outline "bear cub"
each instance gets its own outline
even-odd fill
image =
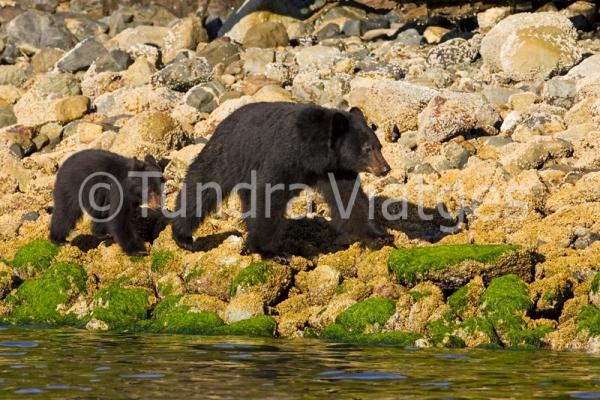
[[[133,158],[127,158],[107,151],[97,150],[84,150],[69,157],[59,169],[53,193],[54,203],[50,229],[50,239],[56,243],[65,243],[68,235],[85,212],[92,217],[92,234],[100,238],[112,237],[129,256],[147,255],[143,238],[135,227],[140,215],[140,207],[145,200],[151,209],[160,208],[163,180],[161,168],[152,156],[146,156],[143,161]],[[147,191],[145,197],[143,190]],[[144,187],[144,179],[147,187]]]
[[[193,250],[193,233],[206,216],[217,208],[218,202],[225,198],[239,183],[256,187],[256,193],[246,190],[239,190],[248,234],[246,249],[268,256],[285,255],[282,243],[286,206],[289,200],[300,193],[297,184],[316,188],[324,197],[330,207],[334,226],[340,234],[348,238],[389,239],[387,232],[368,217],[369,202],[358,181],[358,172],[369,172],[383,177],[391,169],[381,154],[381,144],[359,109],[353,107],[348,113],[315,105],[279,102],[267,103],[255,103],[241,107],[221,122],[213,135],[189,167],[182,189],[178,195],[176,217],[172,220],[173,238],[180,247]],[[198,190],[198,184],[217,183],[221,194],[208,187]],[[354,197],[354,203],[349,216],[345,212],[345,208]],[[333,185],[330,176],[336,179]]]

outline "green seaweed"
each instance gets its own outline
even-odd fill
[[[490,339],[490,343],[495,345],[499,345],[501,344],[500,340],[497,335],[493,324],[487,318],[477,317],[472,317],[461,322],[459,326],[462,328],[472,336],[475,337],[482,333]]]
[[[488,315],[512,315],[519,311],[526,312],[533,308],[533,303],[529,298],[527,286],[519,276],[511,274],[501,276],[492,280],[482,296],[482,310]]]
[[[431,342],[435,345],[451,348],[460,348],[465,347],[464,341],[459,337],[453,334],[456,328],[456,323],[448,316],[428,323],[427,327],[430,333],[431,338]]]
[[[201,334],[209,335],[217,333],[217,328],[223,326],[224,322],[216,313],[204,311],[198,312],[194,311],[188,306],[178,304],[181,296],[169,296],[158,303],[153,312],[151,320],[143,321],[138,325],[143,329],[155,332],[170,333]]]
[[[360,302],[353,305],[341,313],[336,319],[336,323],[340,325],[349,332],[358,333],[363,333],[368,328],[376,324],[383,327],[389,318],[394,314],[396,309],[394,300],[380,297],[375,297]]]
[[[419,334],[410,332],[389,332],[362,334],[357,334],[347,331],[345,327],[337,323],[327,326],[318,337],[323,339],[346,343],[364,344],[373,345],[391,345],[403,347],[412,346],[414,345],[416,340],[423,336]]]
[[[16,292],[7,298],[7,302],[12,306],[12,310],[7,320],[12,323],[35,323],[53,325],[78,325],[76,316],[72,314],[66,314],[65,311],[73,300],[80,294],[85,292],[87,276],[85,271],[80,265],[62,262],[51,265],[39,278],[26,281],[18,288]]]
[[[266,283],[268,275],[271,270],[271,266],[268,262],[263,261],[250,264],[249,266],[240,271],[233,281],[230,287],[230,294],[233,298],[240,288],[253,286]]]
[[[158,251],[152,255],[151,266],[151,272],[156,273],[161,273],[165,266],[166,266],[175,259],[175,254],[171,251]]]
[[[58,246],[47,240],[37,239],[39,240],[34,240],[22,246],[16,253],[11,264],[12,267],[20,273],[27,273],[31,270],[37,273],[42,272],[48,268],[59,251],[59,246]]]
[[[271,337],[273,337],[275,333],[277,325],[275,319],[270,316],[259,316],[254,318],[243,320],[224,326],[219,329],[219,332],[225,335],[240,336]]]
[[[95,295],[93,303],[94,307],[91,316],[108,324],[110,329],[123,330],[132,330],[135,326],[137,322],[147,318],[150,302],[151,292],[144,288],[127,288],[123,287],[123,281],[121,280],[115,282],[107,288],[102,289]]]
[[[388,266],[390,271],[395,274],[399,282],[404,284],[413,285],[417,283],[429,271],[441,270],[466,260],[473,260],[485,263],[493,263],[502,255],[507,252],[517,250],[521,247],[517,245],[485,245],[460,244],[456,245],[446,245],[398,249],[392,252],[388,261]]]
[[[597,272],[594,277],[592,281],[591,288],[591,293],[593,294],[597,294],[600,288],[600,272]]]
[[[415,290],[409,292],[409,293],[413,299],[417,302],[424,298],[425,298],[431,295],[432,293],[429,291],[413,291]]]
[[[468,292],[469,294],[468,286],[463,286],[448,297],[447,302],[451,310],[454,315],[458,315],[466,310],[468,306]]]
[[[581,330],[587,330],[590,336],[600,336],[600,309],[599,309],[593,305],[585,305],[577,317],[578,329]]]

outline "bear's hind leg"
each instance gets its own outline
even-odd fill
[[[62,195],[64,196],[55,196],[55,202],[52,214],[50,228],[50,240],[57,244],[61,244],[66,243],[66,239],[69,234],[74,228],[77,222],[82,216],[82,211],[77,201],[73,202],[68,196]]]

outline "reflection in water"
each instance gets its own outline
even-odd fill
[[[600,399],[600,358],[585,354],[479,350],[403,349],[391,347],[359,346],[323,342],[315,340],[282,340],[167,335],[96,333],[73,330],[48,330],[12,328],[0,330],[0,398],[70,398],[164,398],[177,394],[177,398],[264,398],[268,399],[337,397],[344,398],[549,398]]]

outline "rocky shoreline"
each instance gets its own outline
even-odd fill
[[[535,9],[528,3],[505,7],[459,5],[433,10],[422,4],[396,4],[390,1],[328,2],[291,2],[275,7],[271,1],[250,1],[236,11],[234,2],[203,1],[197,12],[179,17],[162,6],[125,6],[106,14],[94,1],[34,1],[35,7],[7,0],[0,4],[0,321],[13,324],[68,325],[87,329],[318,338],[340,341],[407,346],[542,348],[600,353],[600,226],[594,217],[600,215],[600,32],[597,6],[591,2],[549,3]],[[148,154],[169,161],[165,170],[167,206],[171,210],[187,167],[226,115],[246,104],[262,101],[312,102],[329,107],[360,107],[379,137],[392,172],[384,178],[362,176],[364,190],[374,197],[378,217],[395,239],[392,246],[339,245],[327,223],[328,211],[316,193],[304,193],[290,209],[291,217],[289,238],[298,255],[286,266],[243,252],[244,234],[235,198],[200,227],[201,251],[189,252],[177,248],[167,226],[150,245],[150,257],[128,258],[114,242],[93,239],[87,219],[76,228],[69,245],[58,247],[47,241],[56,170],[71,153],[88,148],[105,149],[130,157]]]

